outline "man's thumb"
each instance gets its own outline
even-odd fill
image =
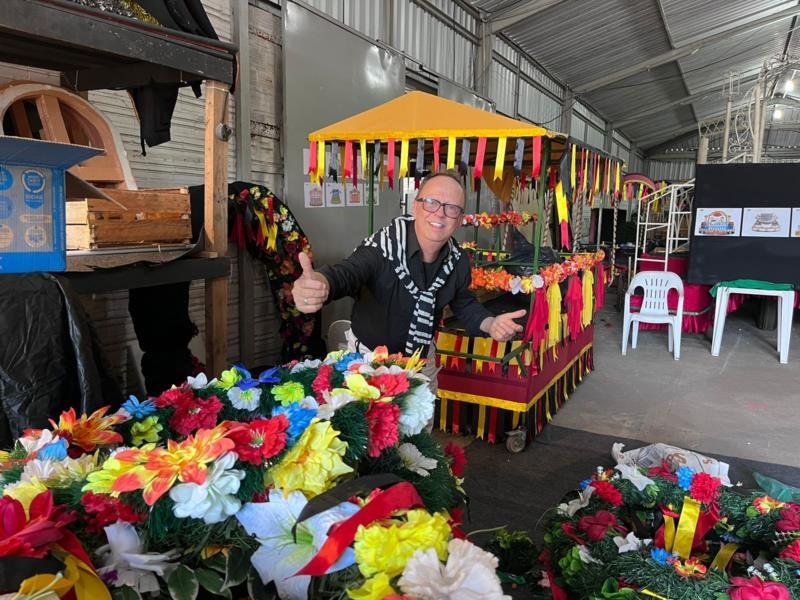
[[[301,252],[298,257],[299,259],[300,265],[303,271],[303,276],[310,276],[314,270],[311,261],[309,257],[305,252]]]

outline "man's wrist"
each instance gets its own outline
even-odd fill
[[[494,323],[495,317],[487,317],[480,323],[480,330],[485,333],[489,333],[493,323]]]

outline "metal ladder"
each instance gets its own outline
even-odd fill
[[[669,256],[684,244],[689,243],[694,187],[694,178],[684,183],[671,184],[644,197],[640,201],[637,216],[636,243],[634,262],[634,274],[639,271],[639,262],[660,265],[660,268],[650,268],[646,270],[660,270],[667,271]],[[665,231],[665,250],[663,258],[655,256],[648,258],[640,258],[645,252],[649,241],[655,238],[658,231]],[[656,203],[668,202],[667,210],[655,210]]]

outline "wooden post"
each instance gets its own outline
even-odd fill
[[[227,157],[228,144],[217,137],[216,130],[219,124],[224,122],[226,117],[228,87],[224,83],[210,80],[205,82],[205,142],[204,146],[205,160],[204,176],[205,192],[204,205],[205,209],[204,228],[206,252],[214,253],[218,256],[225,256],[227,249]],[[227,329],[229,276],[209,280],[205,281],[205,323],[206,369],[210,376],[218,376],[227,366]]]

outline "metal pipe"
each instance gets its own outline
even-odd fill
[[[724,128],[722,152],[722,161],[723,163],[727,162],[729,147],[730,128],[731,122],[730,124],[732,109],[732,98],[729,94],[726,106],[726,111]]]

